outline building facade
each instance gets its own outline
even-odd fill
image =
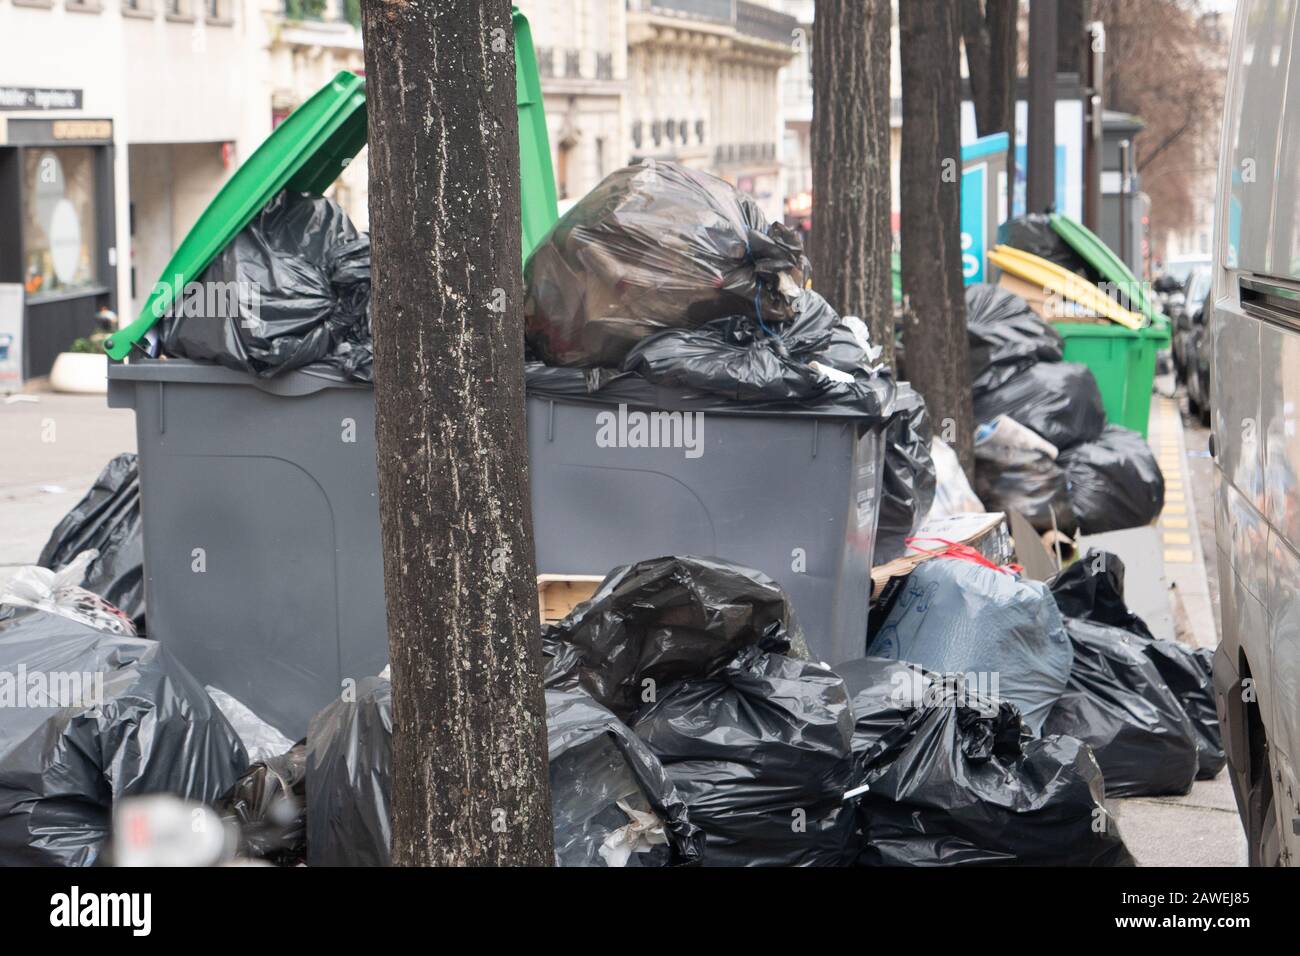
[[[779,9],[779,2],[755,3],[742,0],[628,0],[627,19],[629,132],[631,161],[656,157],[711,171],[753,196],[771,219],[782,219],[785,193],[781,159],[785,135],[780,88],[780,71],[793,60],[796,19]]]
[[[55,356],[95,328],[97,311],[107,308],[129,321],[140,309],[175,248],[227,178],[288,113],[340,69],[362,69],[356,0],[0,0],[0,282],[23,285],[22,362],[26,378],[46,375]],[[365,225],[365,162],[354,163],[334,188],[346,208]]]
[[[561,212],[617,168],[625,164],[629,156],[626,105],[628,78],[627,21],[623,0],[515,0],[519,10],[529,19],[541,80],[553,166]]]

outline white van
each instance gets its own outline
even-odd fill
[[[1212,451],[1216,459],[1216,517],[1223,640],[1216,655],[1214,679],[1231,777],[1254,865],[1286,864],[1300,860],[1300,559],[1300,289],[1300,24],[1296,0],[1241,0],[1236,11],[1222,136],[1214,254],[1211,331],[1213,339]]]

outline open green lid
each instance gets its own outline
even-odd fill
[[[1049,217],[1050,225],[1059,236],[1108,282],[1113,284],[1122,291],[1128,299],[1131,309],[1144,315],[1148,325],[1161,313],[1151,300],[1142,284],[1123,260],[1099,237],[1084,225],[1068,217],[1053,212]]]
[[[341,72],[288,116],[226,182],[176,249],[148,297],[138,319],[114,333],[105,345],[109,357],[119,360],[167,312],[188,283],[196,281],[211,262],[269,201],[285,188],[321,194],[365,144],[367,136],[364,79],[352,72]]]
[[[291,113],[234,173],[183,238],[134,322],[115,332],[105,345],[108,356],[120,361],[172,305],[188,283],[194,282],[219,254],[282,189],[322,194],[366,143],[368,134],[364,78],[351,72],[341,72]],[[515,43],[516,93],[519,128],[523,255],[525,260],[558,219],[557,202],[539,75],[528,20],[517,10],[513,10],[512,21]]]

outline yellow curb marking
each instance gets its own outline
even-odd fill
[[[1183,532],[1165,532],[1163,535],[1163,540],[1165,544],[1172,544],[1191,545],[1190,534]]]
[[[1188,528],[1188,518],[1166,517],[1162,517],[1161,522],[1165,528],[1169,528],[1184,529]]]
[[[1164,554],[1164,560],[1169,563],[1191,563],[1193,559],[1192,551],[1188,549],[1165,549]]]
[[[1186,507],[1182,504],[1166,504],[1162,514],[1182,515],[1186,514]]]

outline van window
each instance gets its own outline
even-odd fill
[[[1269,262],[1269,272],[1275,276],[1300,278],[1300,49],[1296,48],[1293,27],[1291,52],[1286,89],[1285,111],[1281,114],[1282,138],[1279,153],[1278,172],[1275,189],[1274,214]]]
[[[1226,227],[1223,231],[1222,261],[1226,267],[1269,272],[1268,254],[1273,222],[1273,193],[1278,171],[1278,141],[1290,58],[1292,30],[1296,11],[1296,0],[1250,0],[1239,5],[1236,13],[1244,33],[1226,117],[1225,135],[1232,137],[1223,150],[1229,167],[1224,173],[1230,180]]]

